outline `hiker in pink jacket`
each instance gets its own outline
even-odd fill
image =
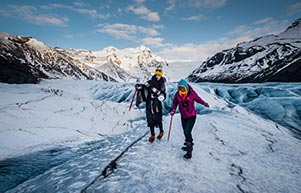
[[[185,141],[184,146],[182,149],[187,152],[184,156],[184,158],[190,159],[192,156],[193,144],[193,140],[192,135],[191,133],[196,120],[196,110],[194,104],[195,101],[207,107],[209,107],[208,103],[207,103],[199,97],[195,91],[193,90],[191,86],[187,84],[185,80],[183,80],[183,79],[179,81],[178,86],[178,91],[175,95],[174,98],[171,113],[170,113],[172,117],[175,113],[177,107],[179,104],[179,109],[181,116],[181,121],[185,137]]]

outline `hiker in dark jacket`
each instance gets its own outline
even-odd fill
[[[193,145],[192,130],[196,120],[196,110],[194,104],[195,101],[201,104],[202,104],[208,108],[210,106],[205,101],[200,98],[190,85],[187,84],[185,80],[184,81],[183,79],[179,81],[178,86],[178,90],[174,97],[171,113],[170,113],[172,117],[174,115],[177,107],[179,104],[179,109],[181,116],[181,120],[183,131],[184,131],[185,141],[184,145],[185,145],[182,149],[188,152],[184,155],[184,158],[190,159],[192,156]]]
[[[148,126],[150,128],[151,134],[150,139],[149,137],[149,142],[153,142],[155,139],[155,127],[159,127],[160,131],[159,136],[158,134],[157,139],[161,139],[164,133],[162,121],[162,101],[165,100],[166,96],[166,91],[165,84],[166,80],[163,76],[163,73],[161,68],[157,68],[154,75],[152,77],[145,85],[137,84],[136,87],[139,91],[143,89],[147,91],[145,92],[143,91],[145,100],[146,104],[146,114]],[[139,104],[136,103],[137,107]],[[139,97],[139,93],[138,91],[138,95]]]

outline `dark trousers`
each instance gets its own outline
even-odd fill
[[[153,124],[149,124],[150,129],[151,133],[151,135],[155,135],[155,125]],[[158,123],[157,126],[159,127],[160,131],[160,132],[164,132],[163,127],[162,121],[161,123]]]
[[[192,135],[192,130],[196,120],[196,116],[192,116],[194,117],[185,118],[181,117],[181,121],[183,130],[184,132],[185,138],[185,142],[191,142],[192,144],[193,140]]]

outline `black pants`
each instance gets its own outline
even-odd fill
[[[160,131],[164,132],[163,131],[162,118],[162,104],[157,98],[153,98],[149,97],[146,102],[146,114],[148,126],[150,127],[151,134],[154,135],[155,133],[154,127],[159,127]]]
[[[156,125],[152,124],[149,124],[150,129],[151,133],[151,135],[155,135],[155,128],[154,130],[155,126]],[[159,122],[156,126],[158,126],[160,130],[160,132],[164,132],[163,127],[162,121],[160,124]]]
[[[196,120],[196,116],[192,116],[194,117],[185,118],[181,117],[181,121],[183,130],[184,131],[185,139],[186,142],[191,142],[193,141],[192,134],[191,135],[192,131],[192,130]]]

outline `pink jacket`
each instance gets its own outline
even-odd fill
[[[185,100],[180,96],[178,92],[175,94],[172,107],[172,111],[174,111],[175,112],[178,105],[179,105],[179,109],[181,116],[181,117],[186,118],[192,117],[196,115],[196,110],[194,105],[194,101],[195,101],[201,104],[206,105],[206,102],[200,98],[190,85],[189,86],[189,90],[188,95]]]

